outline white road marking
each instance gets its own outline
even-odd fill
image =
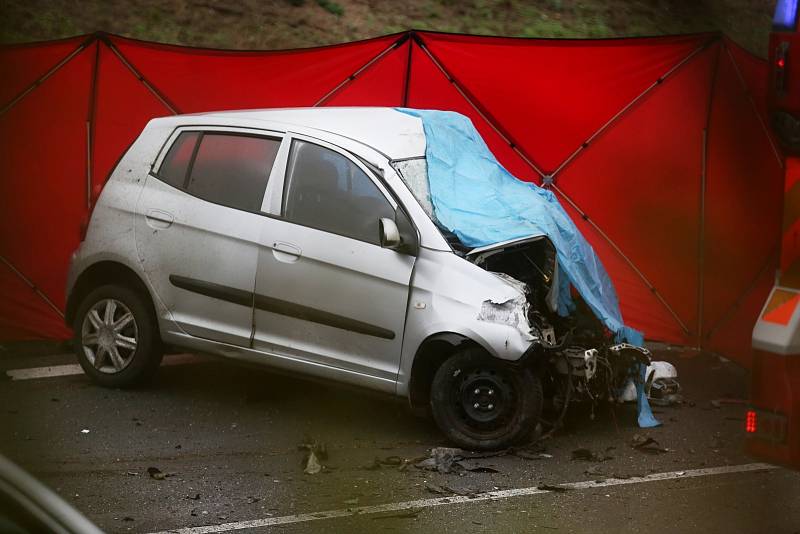
[[[379,505],[355,507],[317,512],[196,527],[189,527],[158,532],[150,534],[208,534],[253,528],[261,528],[289,524],[360,515],[416,510],[438,506],[505,499],[513,497],[552,493],[552,490],[544,490],[537,487],[521,488],[480,493],[473,496],[456,496],[424,499]],[[563,489],[578,490],[654,482],[687,478],[778,469],[779,467],[763,463],[748,464],[666,472],[624,479],[611,478],[600,481],[587,481],[558,484]]]
[[[82,368],[77,364],[64,364],[51,366],[10,370],[6,371],[6,375],[14,381],[66,376],[77,375],[83,374]],[[187,364],[202,361],[199,357],[191,354],[175,354],[165,356],[161,365],[166,366]]]

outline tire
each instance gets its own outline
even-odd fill
[[[148,301],[138,293],[125,287],[114,285],[104,285],[93,290],[82,300],[78,308],[73,325],[74,333],[74,349],[79,362],[85,373],[98,385],[113,388],[126,388],[143,384],[152,378],[161,363],[163,352],[156,318]]]
[[[470,348],[453,355],[442,364],[435,374],[431,386],[431,412],[439,428],[453,444],[469,450],[494,450],[508,447],[526,438],[534,428],[541,414],[543,400],[541,381],[528,368],[512,366],[487,354],[479,348]]]

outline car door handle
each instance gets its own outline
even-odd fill
[[[169,227],[174,221],[174,216],[167,212],[155,209],[152,209],[147,211],[145,216],[147,223],[150,227],[160,229]]]
[[[300,248],[290,243],[282,242],[273,243],[272,251],[275,258],[279,261],[287,263],[293,263],[298,260],[302,253]]]

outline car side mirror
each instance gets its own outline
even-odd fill
[[[397,249],[402,243],[399,230],[396,224],[392,219],[386,218],[379,218],[380,241],[382,248]]]

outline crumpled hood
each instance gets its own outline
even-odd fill
[[[399,108],[397,110],[422,119],[426,139],[426,155],[431,199],[437,220],[469,247],[480,247],[536,235],[547,235],[555,247],[561,273],[558,309],[560,315],[567,315],[575,308],[568,289],[573,284],[586,303],[609,330],[615,333],[619,340],[641,345],[643,334],[624,325],[613,284],[599,259],[551,191],[517,179],[500,165],[468,118],[458,113],[440,111]]]

